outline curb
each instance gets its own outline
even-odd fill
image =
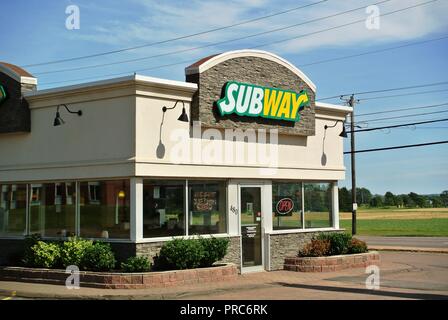
[[[369,246],[369,249],[381,251],[396,251],[413,252],[434,253],[441,253],[448,254],[448,249],[442,248],[435,248],[409,247],[389,246]]]
[[[75,294],[66,294],[33,292],[18,290],[13,291],[4,289],[0,289],[0,294],[7,296],[11,296],[12,292],[14,292],[13,296],[18,298],[33,299],[52,300],[56,299],[61,300],[143,300],[177,300],[179,299],[197,296],[204,296],[213,293],[231,291],[236,289],[241,290],[247,290],[265,287],[269,284],[253,284],[255,285],[232,286],[233,287],[209,289],[193,291],[189,291],[185,290],[173,292],[147,293],[113,294]],[[110,288],[105,290],[111,290]]]

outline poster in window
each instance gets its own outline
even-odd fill
[[[200,212],[208,212],[218,210],[218,192],[214,191],[213,192],[201,191],[193,191],[192,196],[193,211]]]

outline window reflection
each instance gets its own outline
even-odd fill
[[[130,235],[130,195],[129,180],[111,180],[107,181],[92,181],[80,183],[80,237],[95,238],[129,239]]]
[[[305,215],[305,228],[315,228],[332,227],[332,183],[304,183],[304,193]]]
[[[30,218],[30,234],[38,233],[42,236],[53,237],[60,237],[73,236],[75,233],[75,206],[76,202],[75,195],[75,182],[58,182],[56,183],[30,184],[30,198],[29,202]]]
[[[185,222],[184,205],[185,181],[159,181],[143,180],[143,234],[145,238],[150,237],[161,237],[181,235],[185,235]]]
[[[21,236],[26,234],[26,202],[27,188],[26,184],[0,184],[0,235],[5,236]]]

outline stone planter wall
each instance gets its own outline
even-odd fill
[[[345,269],[366,267],[370,265],[380,265],[380,257],[378,252],[373,251],[371,252],[357,254],[320,257],[293,257],[285,258],[284,265],[284,270],[302,272],[322,272],[337,271]]]
[[[271,267],[270,270],[279,270],[283,269],[285,258],[294,256],[308,243],[315,237],[316,237],[321,233],[340,233],[345,232],[342,230],[329,230],[321,232],[303,232],[295,233],[293,232],[289,233],[271,234],[269,235]]]
[[[237,279],[238,275],[238,270],[236,265],[232,264],[226,264],[213,267],[183,270],[164,271],[160,272],[130,273],[109,273],[80,271],[80,286],[111,289],[133,289],[146,288],[169,287],[198,283],[203,283],[233,280]],[[5,281],[15,281],[45,283],[64,285],[66,280],[70,275],[63,270],[57,269],[29,268],[19,267],[0,267],[0,280]]]
[[[241,250],[240,243],[240,236],[235,236],[233,237],[229,237],[230,240],[226,256],[220,261],[217,263],[232,263],[240,267],[241,260],[240,254]],[[132,244],[135,246],[135,256],[143,256],[147,258],[152,261],[155,256],[159,254],[161,247],[167,242],[147,242],[143,243]]]

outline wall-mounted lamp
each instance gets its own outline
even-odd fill
[[[339,120],[335,122],[335,124],[331,126],[325,125],[324,128],[326,131],[328,128],[332,128],[336,126],[339,122],[343,122],[342,132],[339,135],[340,137],[347,138],[347,134],[345,129],[345,125],[343,121]]]
[[[169,110],[174,109],[177,105],[178,102],[182,102],[183,107],[182,112],[178,119],[180,121],[185,122],[189,122],[188,116],[186,112],[185,106],[183,101],[179,100],[178,100],[174,103],[176,104],[172,107],[169,107],[163,106],[162,110],[164,114],[167,110]]]
[[[62,105],[58,105],[56,114],[53,125],[56,126],[58,126],[65,123],[63,119],[60,116],[59,109],[61,106],[66,108],[65,109],[70,113],[77,114],[79,115],[77,116],[81,116],[82,115],[82,111],[80,110],[76,111],[72,111],[64,104],[60,104]]]

